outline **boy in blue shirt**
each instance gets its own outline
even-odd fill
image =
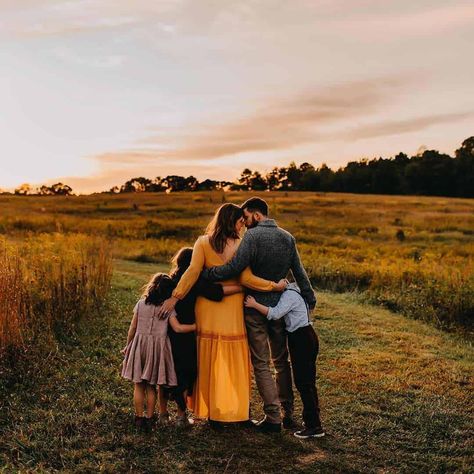
[[[316,360],[319,349],[318,339],[309,319],[309,310],[302,296],[296,283],[290,283],[281,296],[277,306],[269,307],[259,303],[251,296],[247,296],[244,305],[255,309],[270,320],[284,319],[288,336],[288,345],[291,361],[295,385],[300,394],[303,406],[304,429],[293,433],[296,437],[304,439],[308,438],[323,437],[325,433],[321,425],[318,396],[316,386]]]

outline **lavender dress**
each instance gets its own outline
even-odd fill
[[[158,319],[158,311],[159,307],[151,304],[145,304],[145,299],[140,299],[134,308],[134,312],[138,318],[135,336],[126,347],[121,376],[136,383],[145,381],[152,385],[176,386],[177,382],[172,353],[171,344],[168,335],[168,318]]]

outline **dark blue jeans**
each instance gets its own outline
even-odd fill
[[[319,342],[316,334],[312,326],[308,325],[288,334],[288,345],[291,361],[295,386],[300,394],[303,405],[303,419],[307,428],[316,428],[321,427],[319,403],[318,395],[316,387],[316,360],[319,350]]]

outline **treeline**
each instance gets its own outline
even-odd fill
[[[14,195],[42,195],[46,196],[57,195],[72,195],[73,191],[71,187],[67,185],[60,182],[49,186],[43,185],[36,188],[32,187],[30,184],[26,183],[23,184],[14,190]]]
[[[393,158],[378,158],[370,160],[366,159],[350,162],[346,166],[334,171],[324,164],[317,168],[308,162],[298,166],[293,162],[287,167],[276,167],[266,174],[245,168],[236,182],[216,181],[208,179],[200,183],[194,176],[185,177],[173,175],[165,178],[158,177],[154,179],[140,177],[131,179],[121,186],[112,188],[109,192],[116,193],[139,192],[167,192],[217,190],[248,190],[263,191],[270,190],[339,192],[373,194],[395,194],[474,197],[474,136],[464,141],[453,157],[435,150],[428,150],[411,157],[401,152]]]
[[[465,197],[474,197],[474,136],[464,141],[453,157],[435,150],[428,150],[411,157],[401,152],[393,158],[364,159],[351,162],[335,171],[324,164],[317,168],[306,162],[298,166],[294,162],[286,167],[276,167],[265,174],[245,168],[235,182],[219,181],[208,179],[200,182],[193,176],[186,177],[173,175],[151,179],[143,177],[132,178],[122,185],[111,188],[107,193],[158,192],[201,191],[220,190],[228,191],[237,190],[271,191],[275,190],[290,191],[307,191],[340,192],[368,194],[397,194]],[[34,191],[28,183],[15,190],[15,194],[64,195],[72,194],[72,188],[62,183],[58,183],[50,187],[42,186]]]

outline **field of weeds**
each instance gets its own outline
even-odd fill
[[[103,302],[109,290],[112,271],[112,261],[109,244],[103,239],[82,235],[43,234],[26,237],[23,241],[9,242],[0,238],[0,376],[2,368],[9,368],[20,354],[30,352],[41,347],[49,349],[58,341],[74,334],[78,321],[97,309]]]
[[[316,287],[338,292],[355,291],[368,300],[413,317],[429,321],[443,328],[472,328],[474,314],[474,201],[465,199],[407,196],[385,196],[290,192],[261,193],[269,203],[272,217],[296,236],[303,260]],[[192,244],[197,236],[201,234],[216,208],[223,202],[241,203],[252,194],[242,192],[226,193],[205,192],[166,194],[157,193],[101,194],[88,196],[38,197],[0,196],[0,232],[10,241],[37,234],[82,234],[102,237],[113,242],[114,256],[140,262],[165,263],[180,246]]]

